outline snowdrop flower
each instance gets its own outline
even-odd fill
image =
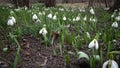
[[[118,17],[114,18],[118,21],[120,21],[120,16],[116,16]]]
[[[94,19],[92,19],[93,22],[97,22],[96,21],[95,17]]]
[[[14,22],[12,23],[16,23],[16,21],[15,17],[11,16],[10,19]]]
[[[50,14],[52,13],[48,14],[48,18],[52,18],[52,14]]]
[[[113,22],[112,27],[113,27],[117,28],[118,27],[118,23],[117,22]]]
[[[111,16],[112,19],[115,15],[117,13],[115,12],[114,12]]]
[[[64,22],[66,19],[65,15],[63,18]]]
[[[56,20],[57,18],[57,16],[55,14],[53,17],[53,20]]]
[[[80,17],[76,17],[76,21],[79,21],[80,19]]]
[[[83,19],[85,22],[87,19],[86,15]]]
[[[38,23],[41,23],[40,19],[38,19],[34,22]]]
[[[103,64],[102,68],[107,68],[107,66],[110,66],[110,68],[119,68],[119,67],[116,61],[112,60],[108,60]]]
[[[13,14],[14,12],[15,11],[10,11],[10,14]]]
[[[96,39],[94,39],[90,42],[88,47],[91,48],[95,47],[95,48],[97,51],[99,47],[98,42]]]
[[[11,16],[10,19],[8,19],[7,25],[13,26],[16,22],[16,21],[15,17]]]
[[[44,36],[48,33],[45,27],[43,27],[39,32],[39,34],[42,34]],[[44,26],[45,26],[45,25],[44,24]]]
[[[13,26],[14,24],[13,20],[11,19],[9,19],[7,23],[7,25]]]
[[[73,17],[73,21],[76,21],[75,17],[74,19]]]
[[[95,13],[92,7],[90,10],[91,15],[92,14],[96,14]]]
[[[40,13],[39,11],[39,15],[42,15],[41,11]]]
[[[88,55],[84,52],[81,51],[79,52],[78,53],[79,56],[78,59],[85,58],[88,60],[90,59]]]
[[[37,20],[38,18],[38,17],[35,13],[32,17],[32,20]]]

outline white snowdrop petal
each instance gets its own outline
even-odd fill
[[[112,60],[112,63],[111,68],[119,68],[119,67],[116,61]]]
[[[102,67],[103,68],[107,68],[107,66],[110,60],[109,60],[105,62],[104,63]]]
[[[7,25],[13,26],[14,24],[13,20],[11,19],[9,19],[7,23]]]
[[[92,48],[96,45],[94,45],[94,41],[95,40],[91,41],[88,47],[91,48]]]
[[[99,47],[98,42],[99,41],[95,40],[95,48],[97,51]]]
[[[10,17],[12,21],[13,20],[14,23],[16,23],[16,21],[15,17],[12,16]]]

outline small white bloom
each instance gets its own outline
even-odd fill
[[[74,17],[73,20],[74,21],[76,21]]]
[[[92,7],[90,10],[91,15],[92,14],[96,14],[95,13]]]
[[[10,14],[13,14],[14,12],[15,11],[10,11]]]
[[[76,21],[79,21],[80,19],[81,18],[77,16],[76,19]]]
[[[85,58],[88,60],[89,60],[89,56],[84,52],[81,51],[79,52],[78,53],[79,56],[78,59]]]
[[[119,67],[116,61],[112,60],[108,60],[103,64],[102,68],[107,68],[108,65],[112,66],[109,68],[119,68]]]
[[[57,18],[57,16],[55,14],[53,17],[53,20],[56,20]]]
[[[9,19],[7,23],[7,25],[13,26],[14,24],[13,20],[11,19]]]
[[[44,36],[48,33],[46,29],[46,28],[43,27],[39,32],[39,34],[42,34]]]
[[[87,19],[86,15],[83,19],[85,22]]]
[[[41,11],[40,13],[39,11],[39,15],[42,15]]]
[[[117,28],[118,27],[118,23],[117,22],[113,22],[112,27],[113,27]]]
[[[63,18],[64,22],[66,19],[65,15]]]
[[[120,16],[116,16],[118,17],[114,18],[118,21],[120,21]]]
[[[13,23],[16,23],[16,21],[15,17],[11,16],[10,19],[13,20]]]
[[[40,19],[38,19],[34,22],[38,23],[41,23]]]
[[[32,20],[37,20],[38,18],[38,17],[35,13],[32,17]]]
[[[88,47],[91,48],[95,47],[95,48],[97,51],[99,47],[98,42],[96,39],[93,39],[90,43]]]
[[[48,14],[48,18],[52,18],[52,14],[50,14],[52,13]]]

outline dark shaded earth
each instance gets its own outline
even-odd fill
[[[19,61],[17,65],[17,68],[90,68],[88,63],[89,63],[88,61],[84,59],[78,60],[77,61],[77,57],[76,54],[72,55],[71,53],[70,57],[70,61],[69,65],[67,64],[65,60],[67,52],[70,51],[74,53],[75,53],[75,52],[74,48],[70,45],[64,45],[62,55],[60,53],[60,47],[59,49],[60,44],[58,43],[59,41],[54,43],[54,45],[50,46],[45,46],[43,42],[43,40],[34,38],[35,37],[30,36],[27,36],[23,37],[20,43],[21,43],[21,47],[22,47],[21,49]],[[9,45],[7,44],[8,45],[10,49],[9,52],[6,53],[1,50],[3,49],[0,49],[0,56],[2,57],[2,61],[0,61],[0,68],[13,68],[9,65],[11,64],[12,65],[14,63],[16,51],[17,48],[15,44],[15,46],[11,46],[9,43]],[[56,52],[56,56],[53,52],[54,49]],[[9,62],[10,62],[10,64],[6,63]]]

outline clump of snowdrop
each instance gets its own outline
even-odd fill
[[[118,27],[118,23],[117,22],[113,22],[112,27],[117,28]]]
[[[64,11],[64,9],[63,8],[59,8],[60,11]]]
[[[13,26],[16,22],[16,21],[15,17],[11,16],[10,19],[8,19],[7,25]]]
[[[48,16],[48,18],[52,18],[52,14],[50,14],[52,13],[48,14],[47,18]]]
[[[40,23],[41,22],[37,15],[35,14],[33,14],[32,19],[35,23]]]
[[[93,7],[92,9],[91,7],[90,12],[91,14],[95,14]]]
[[[64,21],[68,19],[64,16],[63,19]]]
[[[97,51],[99,47],[97,39],[93,39],[89,44],[89,46],[87,47],[91,48],[95,47],[95,48]]]
[[[119,68],[119,67],[116,61],[112,60],[108,60],[105,62],[104,63],[102,67],[103,68],[107,68],[107,66],[110,68]]]
[[[45,27],[47,26],[45,25],[44,24],[42,29],[40,29],[39,34],[43,34],[41,35],[46,36],[47,32],[48,33]]]

